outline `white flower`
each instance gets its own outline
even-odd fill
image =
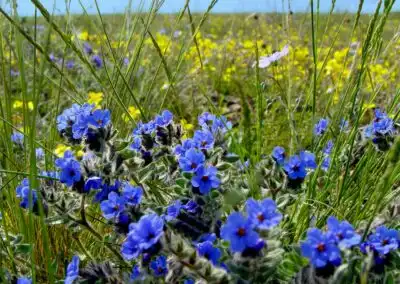
[[[280,51],[278,51],[269,56],[266,56],[260,57],[259,62],[259,68],[267,68],[270,64],[279,60],[283,57],[289,54],[289,49],[288,45],[285,45],[283,49]],[[257,63],[256,62],[253,64],[253,68],[255,67]]]

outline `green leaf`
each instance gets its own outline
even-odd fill
[[[30,253],[32,250],[32,245],[30,244],[18,244],[16,247],[16,253],[19,254],[26,254],[26,255]]]

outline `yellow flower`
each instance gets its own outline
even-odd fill
[[[84,151],[82,150],[77,150],[76,153],[76,157],[78,158],[82,158],[84,154]]]
[[[78,38],[81,40],[87,41],[89,37],[89,35],[87,31],[84,31],[82,32],[78,35]]]
[[[54,152],[57,157],[62,157],[67,150],[71,150],[71,147],[67,146],[63,144],[57,144],[56,149],[55,148]]]
[[[14,110],[15,109],[18,109],[23,108],[23,101],[17,100],[16,100],[13,105]],[[29,101],[27,105],[29,110],[31,110],[31,112],[34,108],[33,102],[31,101]]]
[[[135,108],[134,106],[130,106],[129,108],[128,106],[128,111],[131,117],[136,120],[140,115],[140,113],[139,109]],[[129,118],[127,114],[125,113],[122,114],[122,119],[126,122],[130,121],[129,120]]]
[[[187,134],[193,130],[194,126],[194,125],[187,122],[186,119],[182,119],[181,118],[180,123],[184,131],[184,133],[182,137],[183,139],[187,139],[188,138]]]
[[[372,103],[366,103],[364,104],[363,105],[363,109],[372,109],[376,108],[376,104]]]
[[[193,124],[189,123],[188,123],[186,119],[182,119],[181,118],[180,123],[182,127],[185,131],[189,131],[193,130],[194,126]]]
[[[88,103],[91,104],[95,104],[96,108],[98,108],[103,99],[103,93],[101,92],[94,92],[90,91],[88,95]]]

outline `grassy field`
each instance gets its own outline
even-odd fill
[[[379,1],[375,14],[320,14],[317,4],[309,13],[225,15],[211,14],[214,0],[205,14],[192,14],[186,5],[178,15],[158,15],[156,0],[151,10],[121,15],[75,15],[53,16],[36,0],[32,0],[36,7],[35,17],[26,18],[0,10],[0,283],[13,283],[24,276],[36,283],[54,283],[66,279],[66,283],[124,283],[136,281],[143,283],[282,283],[397,283],[400,276],[399,227],[400,140],[398,139],[399,87],[400,16],[391,10],[394,0]],[[140,256],[129,257],[124,248],[138,241],[136,235],[151,228],[140,223],[145,217],[160,218],[163,227],[154,243],[141,242]],[[247,212],[246,230],[258,235],[257,245],[249,239],[243,249],[238,247],[228,231],[238,224],[233,212]],[[126,198],[125,191],[139,189],[144,197],[132,206]],[[258,221],[271,220],[268,225],[252,224],[253,207],[266,214]],[[192,148],[197,154],[188,158],[185,144],[194,135]],[[185,169],[186,160],[201,159],[202,165]],[[196,203],[198,209],[177,206],[176,200]],[[351,224],[334,227],[330,215]],[[199,242],[200,235],[216,234],[216,240]],[[124,205],[111,203],[111,192],[117,193]],[[79,269],[69,265],[74,254],[80,257]],[[319,240],[312,239],[310,228],[319,228]],[[253,205],[252,198],[273,203]],[[214,167],[217,171],[214,181],[212,172],[200,172]],[[133,279],[133,266],[140,270],[140,275]],[[168,267],[163,266],[160,256],[168,258]]]

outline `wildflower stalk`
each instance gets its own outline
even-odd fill
[[[83,219],[77,219],[71,215],[69,213],[68,216],[67,216],[69,220],[79,225],[87,230],[98,240],[103,243],[105,247],[117,257],[119,261],[124,262],[126,262],[125,261],[119,252],[114,248],[113,248],[111,244],[104,242],[104,240],[101,234],[96,231],[86,219],[85,213],[84,212],[83,214],[81,210],[81,217]]]
[[[182,239],[178,236],[167,230],[164,235],[164,249],[166,253],[174,255],[175,260],[182,264],[185,267],[209,283],[229,283],[230,278],[226,271],[222,269],[214,267],[207,259],[198,256],[196,252],[191,246],[187,246]]]

